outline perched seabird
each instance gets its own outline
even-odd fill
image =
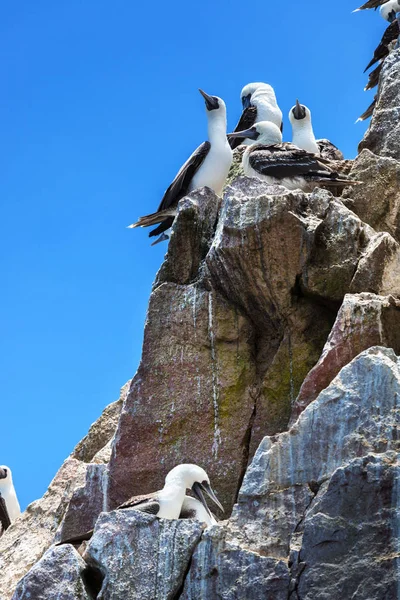
[[[375,95],[374,99],[372,102],[363,114],[357,119],[356,123],[367,119],[372,116],[376,105],[377,99],[377,95]]]
[[[21,513],[20,507],[12,480],[12,473],[9,467],[2,465],[0,468],[0,518],[1,528],[3,533],[10,525]]]
[[[278,127],[271,122],[262,122],[243,132],[235,132],[228,135],[234,137],[246,137],[255,141],[254,145],[247,148],[243,155],[242,162],[243,170],[247,176],[262,179],[272,185],[281,185],[290,190],[300,189],[306,192],[312,191],[315,187],[324,186],[345,187],[359,182],[349,180],[329,167],[329,161],[289,143],[282,143],[282,136]]]
[[[236,132],[248,129],[260,121],[270,121],[276,125],[282,130],[282,112],[278,106],[274,89],[269,84],[259,82],[247,84],[242,90],[241,97],[243,111],[238,123],[234,131]],[[243,140],[230,138],[229,143],[233,149],[242,144],[247,145],[251,145],[251,140]]]
[[[292,127],[292,143],[299,148],[303,149],[316,154],[319,154],[319,148],[316,141],[313,130],[310,111],[307,106],[301,105],[297,99],[295,106],[290,110],[289,117]]]
[[[390,47],[393,42],[396,41],[400,33],[400,28],[399,23],[396,18],[387,28],[384,33],[382,38],[377,48],[375,49],[373,57],[365,69],[364,73],[372,66],[380,60],[384,59],[389,53],[391,49]]]
[[[203,492],[204,492],[223,510],[222,506],[216,497],[210,485],[208,476],[202,468],[196,465],[190,464],[181,464],[170,471],[166,476],[164,488],[162,490],[143,496],[136,496],[130,499],[117,508],[122,509],[134,507],[139,510],[153,514],[161,518],[174,519],[179,518],[183,502],[185,498],[187,489],[191,489],[197,498],[203,505],[206,511],[210,514]]]
[[[155,515],[160,518],[170,519],[187,518],[198,518],[187,515],[195,513],[203,520],[205,514],[208,518],[203,521],[209,524],[214,524],[215,519],[208,506],[204,494],[205,492],[223,512],[224,510],[211,487],[208,475],[202,468],[194,464],[182,464],[175,467],[166,475],[164,487],[159,491],[148,494],[133,497],[117,507],[117,510],[133,508],[139,511]],[[83,541],[88,541],[92,537],[93,529],[83,534],[61,541],[57,545],[68,543],[79,544]],[[197,500],[186,496],[186,489],[192,490]]]
[[[223,100],[215,96],[210,96],[203,91],[199,90],[205,100],[208,123],[208,141],[202,143],[194,152],[181,168],[173,181],[166,191],[156,213],[140,217],[137,222],[129,226],[131,228],[146,227],[158,224],[160,225],[149,233],[150,237],[160,235],[160,238],[152,245],[169,238],[165,233],[171,226],[176,215],[179,200],[193,190],[206,186],[212,189],[217,195],[221,195],[232,161],[232,152],[226,137],[226,107]]]
[[[391,24],[396,18],[396,14],[400,11],[400,0],[390,0],[382,4],[380,9],[380,13],[383,18]]]

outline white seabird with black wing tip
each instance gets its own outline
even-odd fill
[[[121,510],[131,508],[166,519],[176,519],[181,518],[182,509],[184,514],[183,518],[198,518],[187,516],[189,510],[194,511],[200,516],[204,516],[198,505],[192,502],[193,498],[186,496],[186,490],[190,489],[194,494],[208,517],[206,524],[214,524],[214,518],[205,500],[204,493],[208,495],[220,509],[224,510],[211,487],[208,475],[202,468],[194,464],[180,464],[172,469],[165,478],[165,486],[160,490],[149,494],[134,496],[119,506],[116,510]],[[61,541],[55,545],[68,543],[77,544],[90,539],[93,534],[93,530]]]
[[[166,191],[156,213],[140,217],[137,222],[129,226],[129,228],[146,227],[158,224],[160,225],[149,233],[150,237],[160,235],[159,239],[152,244],[169,239],[165,232],[171,227],[176,215],[179,200],[193,190],[206,186],[210,188],[220,197],[232,162],[232,152],[226,136],[227,127],[225,102],[220,98],[215,96],[210,96],[203,91],[199,90],[205,100],[208,123],[208,140],[199,146],[181,168],[173,181]]]
[[[233,137],[246,137],[253,140],[253,146],[249,146],[243,154],[242,163],[243,170],[247,176],[261,179],[272,185],[281,185],[290,190],[300,189],[306,192],[311,192],[315,187],[328,186],[343,187],[358,183],[341,176],[329,166],[329,161],[289,143],[282,143],[282,134],[277,126],[269,122],[262,122],[245,131],[228,134]]]
[[[235,128],[234,132],[241,131],[248,129],[260,121],[270,121],[279,127],[282,131],[283,127],[282,118],[282,112],[278,106],[275,92],[271,85],[260,82],[247,84],[241,91],[241,98],[243,109],[242,114]],[[251,145],[252,140],[230,138],[229,142],[233,150],[240,145]]]
[[[289,113],[289,119],[292,126],[292,143],[297,147],[319,155],[320,150],[317,144],[313,129],[311,117],[311,113],[307,106],[300,104],[298,100],[296,100],[296,104],[291,109]]]
[[[0,525],[1,523],[0,536],[21,513],[20,507],[12,480],[12,474],[11,470],[8,466],[2,465],[0,468]]]

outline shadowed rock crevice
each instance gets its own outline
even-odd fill
[[[98,568],[87,565],[81,574],[85,589],[89,597],[93,600],[97,600],[99,594],[102,588],[104,580],[104,576]]]

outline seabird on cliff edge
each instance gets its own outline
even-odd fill
[[[378,46],[375,50],[373,57],[365,69],[364,73],[372,66],[389,55],[392,43],[397,40],[400,32],[400,27],[399,22],[396,18],[386,29]]]
[[[380,12],[381,16],[387,21],[391,23],[396,19],[396,15],[400,10],[400,0],[390,0],[381,5]]]
[[[212,189],[217,195],[221,195],[232,161],[232,152],[226,137],[226,107],[223,100],[215,96],[210,96],[203,91],[199,90],[205,100],[208,123],[208,141],[202,143],[194,152],[181,168],[173,181],[166,191],[156,212],[139,218],[137,222],[129,226],[131,228],[146,227],[158,224],[160,225],[149,233],[150,237],[160,235],[160,238],[152,245],[169,238],[165,233],[171,226],[176,215],[179,200],[193,190],[206,186]]]
[[[282,130],[282,113],[277,103],[275,92],[273,88],[268,84],[260,82],[247,84],[241,91],[241,98],[243,111],[239,121],[235,128],[234,132],[241,131],[248,129],[260,121],[270,121],[276,125]],[[232,138],[230,138],[229,143],[233,149],[242,144],[247,145],[251,145],[252,141]]]
[[[304,105],[300,104],[298,100],[296,100],[296,105],[289,111],[289,117],[292,127],[292,143],[301,149],[317,154],[319,154],[320,150],[317,144],[313,130],[310,110]]]
[[[12,480],[12,473],[9,467],[2,465],[0,468],[0,522],[1,526],[0,535],[2,529],[3,533],[10,525],[21,513],[20,507]]]
[[[289,143],[282,143],[282,136],[278,127],[270,122],[262,122],[245,131],[228,134],[233,137],[245,137],[254,140],[255,144],[247,148],[243,155],[242,164],[245,174],[250,177],[255,177],[265,181],[270,184],[281,185],[290,190],[300,189],[306,192],[312,191],[315,187],[326,186],[345,187],[359,182],[349,180],[329,167],[330,161],[314,154],[301,149]]]
[[[193,516],[187,517],[188,513],[196,511],[196,515],[204,516],[204,514],[196,503],[192,502],[192,498],[186,496],[186,490],[190,488],[208,516],[207,524],[214,524],[214,518],[207,504],[204,493],[208,495],[222,511],[224,510],[211,487],[208,475],[202,468],[194,464],[180,464],[172,469],[165,478],[165,484],[162,490],[145,495],[135,496],[118,506],[117,510],[132,508],[142,512],[155,515],[160,518],[171,519],[179,519],[183,509],[184,516],[182,518],[198,518]],[[61,541],[57,545],[68,543],[77,544],[90,539],[93,534],[93,530]]]

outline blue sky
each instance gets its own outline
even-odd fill
[[[0,462],[11,466],[22,507],[42,495],[62,462],[106,405],[118,397],[120,387],[135,373],[140,356],[145,314],[151,285],[167,246],[150,247],[146,230],[128,230],[125,226],[157,207],[163,192],[184,160],[206,136],[204,104],[197,87],[224,98],[228,108],[228,127],[233,128],[240,114],[240,89],[250,81],[266,81],[274,86],[285,117],[285,139],[291,139],[287,114],[297,97],[311,108],[316,136],[329,138],[351,158],[366,127],[354,122],[372,100],[373,94],[362,92],[367,78],[362,73],[386,25],[376,12],[351,14],[356,4],[349,0],[324,3],[319,0],[272,2],[265,0],[219,2],[215,0],[136,3],[126,0],[69,0],[63,3],[50,0],[3,2],[0,23],[0,76],[4,86],[0,99],[1,163],[0,194],[1,201],[0,248],[2,285],[0,350],[1,358],[0,391],[2,415]]]

